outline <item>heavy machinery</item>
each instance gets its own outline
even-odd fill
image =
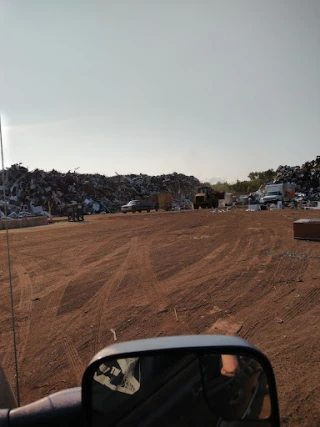
[[[84,220],[83,208],[83,204],[81,203],[72,203],[67,205],[67,212],[68,220],[69,222],[82,221]]]
[[[196,194],[195,199],[193,203],[194,207],[194,209],[199,209],[199,207],[204,208],[217,208],[219,205],[219,199],[224,199],[224,193],[218,192],[216,191],[212,188],[208,186],[203,186],[198,189],[198,193]]]

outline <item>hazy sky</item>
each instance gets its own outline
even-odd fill
[[[194,175],[204,180],[245,178],[250,171],[263,170],[283,164],[298,165],[320,154],[320,0],[314,0],[107,0],[0,0],[0,110],[2,118],[6,165],[21,162],[30,168],[56,169],[64,171],[80,167],[79,172],[159,174],[175,171]]]

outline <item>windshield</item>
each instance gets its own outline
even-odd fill
[[[267,195],[268,196],[280,195],[283,194],[279,191],[275,191],[273,192],[268,192]]]

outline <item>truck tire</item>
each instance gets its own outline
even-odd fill
[[[128,212],[124,211],[123,210],[123,214],[126,214]]]
[[[150,213],[150,209],[147,209],[147,212]]]
[[[143,210],[138,210],[139,213],[143,212],[141,211]]]
[[[199,209],[199,206],[198,205],[194,205],[194,209]]]
[[[136,213],[136,208],[134,206],[132,209],[132,213]]]

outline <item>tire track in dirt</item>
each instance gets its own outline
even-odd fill
[[[103,328],[102,324],[103,314],[108,312],[108,306],[111,295],[115,296],[130,268],[134,264],[139,273],[138,282],[143,287],[144,295],[147,298],[148,304],[153,312],[158,313],[164,310],[167,306],[171,304],[170,300],[162,293],[158,289],[153,283],[157,283],[160,289],[159,283],[151,264],[149,251],[152,242],[165,232],[167,232],[176,227],[176,224],[167,223],[160,232],[154,233],[150,239],[145,236],[139,238],[135,237],[131,240],[132,246],[125,261],[120,267],[115,277],[111,277],[108,282],[109,285],[100,305],[98,317],[98,331],[95,335],[92,353],[94,353],[100,349],[101,345]],[[181,324],[177,324],[175,328],[177,332],[181,332]],[[148,276],[152,280],[145,280]],[[183,327],[185,333],[187,328]],[[143,271],[143,275],[139,272]]]
[[[106,283],[101,291],[102,295],[98,300],[98,313],[97,318],[94,324],[98,324],[98,327],[94,329],[95,331],[93,343],[92,354],[96,353],[100,349],[103,330],[102,321],[103,323],[103,313],[107,313],[110,297],[116,293],[131,266],[135,263],[139,265],[141,260],[139,256],[139,247],[146,245],[147,240],[144,236],[141,240],[140,245],[138,237],[133,237],[130,242],[130,248],[124,261],[117,270],[114,276],[111,276]],[[169,222],[162,227],[162,231],[157,233],[154,238],[165,231],[167,232],[176,225]],[[145,266],[143,262],[142,272],[145,270]],[[153,298],[151,301],[155,298],[153,293]]]
[[[182,313],[193,312],[200,307],[204,307],[211,304],[211,300],[207,298],[207,293],[210,292],[210,286],[208,286],[208,279],[211,275],[208,276],[208,263],[214,267],[217,265],[222,272],[230,263],[233,255],[238,249],[241,242],[240,237],[234,242],[223,242],[216,238],[218,246],[198,262],[175,274],[168,279],[160,282],[161,287],[164,281],[169,293],[174,285],[174,295],[168,295],[171,302],[171,306],[176,308],[177,314]],[[183,316],[179,315],[180,322],[182,321],[189,329],[188,333],[194,333],[189,323],[185,320],[187,316],[184,314]],[[186,277],[188,277],[188,284],[186,287]],[[223,237],[223,231],[219,234]],[[202,280],[206,281],[205,285]],[[202,299],[206,297],[205,301]]]
[[[67,286],[71,281],[75,281],[83,275],[83,270],[79,270],[76,276],[72,276],[65,284],[55,289],[59,291],[53,302],[55,309],[51,314],[51,324],[50,335],[53,337],[59,337],[61,331],[66,331],[73,326],[72,324],[82,317],[82,312],[78,312],[68,317],[68,325],[63,327],[59,327],[55,330],[56,326],[55,322],[61,303],[63,297]],[[85,267],[85,272],[89,271],[90,275],[90,267],[95,268],[101,265],[110,260],[114,257],[120,254],[125,251],[128,246],[130,252],[132,246],[130,241],[123,246],[108,254],[98,261],[96,261]],[[107,285],[104,285],[86,304],[83,308],[83,310],[87,310],[96,309],[97,301],[99,306],[99,301],[104,298],[105,286]],[[117,270],[115,274],[116,276],[121,273],[121,266]],[[110,279],[106,282],[109,283]],[[49,301],[48,304],[49,307]]]
[[[157,236],[162,237],[161,234],[165,236],[167,240],[157,242],[157,249],[151,258],[155,263],[155,273],[159,281],[168,283],[168,280],[175,280],[185,274],[187,268],[190,273],[197,277],[201,274],[201,263],[208,265],[208,261],[204,261],[205,256],[210,256],[210,245],[214,247],[212,254],[212,259],[215,258],[214,252],[223,242],[224,229],[217,227],[215,223],[209,222],[200,222],[211,217],[207,215],[198,213],[194,216],[199,220],[192,226],[187,228],[185,223],[174,224],[173,233],[167,233],[171,230],[166,229],[165,232],[159,232]],[[159,270],[157,260],[163,261],[166,252],[176,251],[178,260],[181,256],[184,243],[191,259],[193,255],[189,248],[199,248],[203,253],[203,248],[208,248],[209,250],[204,254],[202,258],[197,260],[196,262],[188,263],[188,267],[181,265],[170,264],[170,260],[174,260],[174,256],[167,260],[167,273],[163,274],[163,262]],[[184,215],[185,221],[189,215]],[[180,238],[184,240],[177,244]]]
[[[31,316],[32,306],[31,281],[25,270],[22,266],[16,266],[22,288],[21,293],[19,308],[20,313],[27,316],[19,328],[19,335],[23,334],[22,348],[19,343],[18,352],[19,361],[22,361],[27,347],[33,348],[41,342],[45,343],[48,337],[54,337],[59,338],[63,330],[69,328],[60,328],[54,332],[56,326],[55,322],[57,315],[65,290],[69,283],[70,279],[74,280],[83,274],[82,269],[77,273],[76,277],[69,278],[59,283],[58,287],[54,285],[37,294],[37,296],[40,300],[37,304],[36,316]],[[110,253],[98,261],[93,262],[91,265],[95,267],[116,255],[124,251],[127,245],[123,247],[119,248],[112,253]],[[8,349],[2,361],[4,366],[12,356],[12,348]],[[30,336],[30,332],[33,324],[37,331],[37,336]],[[38,326],[43,320],[48,327],[42,331]]]
[[[255,289],[258,283],[258,278],[262,271],[266,268],[266,264],[264,262],[261,266],[261,249],[262,244],[269,243],[270,239],[270,234],[261,229],[257,229],[258,233],[257,232],[247,235],[247,241],[244,249],[240,257],[237,261],[239,266],[239,275],[237,279],[238,283],[246,282],[246,293],[251,291]],[[237,300],[240,298],[245,296],[245,293],[243,296],[239,290],[234,294],[229,301],[233,306],[233,307],[237,305]]]
[[[218,257],[224,253],[227,254],[232,254],[232,249],[230,253],[229,248],[232,245],[229,243],[223,243],[218,247],[216,248],[206,256],[204,257],[203,261],[213,261]]]
[[[230,291],[232,297],[228,299],[229,309],[235,314],[235,318],[241,319],[243,317],[241,313],[249,309],[253,305],[253,310],[256,303],[256,299],[259,298],[259,315],[257,318],[252,316],[252,320],[246,322],[242,336],[248,339],[253,335],[258,328],[262,330],[269,320],[270,316],[270,307],[266,306],[262,306],[261,301],[264,297],[266,291],[258,285],[262,282],[259,278],[262,271],[267,270],[271,259],[266,253],[267,257],[261,266],[262,251],[265,246],[274,246],[273,239],[273,235],[271,231],[260,228],[251,227],[252,233],[245,235],[245,247],[237,261],[240,271],[240,273],[233,285],[227,286],[227,292],[226,297]],[[239,292],[239,286],[241,286],[244,292]]]
[[[68,271],[68,267],[69,251],[73,261],[73,268],[79,268],[94,254],[100,251],[102,246],[105,242],[101,237],[95,245],[88,239],[83,240],[80,245],[78,241],[75,245],[77,252],[77,256],[75,259],[73,256],[75,249],[72,245],[70,248],[70,242],[59,244],[51,244],[49,248],[48,247],[39,254],[37,254],[37,258],[35,261],[34,255],[29,253],[29,250],[20,249],[16,251],[19,256],[22,255],[29,258],[33,265],[33,272],[35,276],[41,276],[45,270],[47,273],[47,265],[51,266],[52,253],[59,253],[64,259],[64,261],[57,261],[55,258],[55,270],[64,271]],[[97,267],[97,262],[104,262],[104,257],[103,255],[96,261],[88,262],[87,268],[92,268]],[[108,247],[113,242],[118,240],[117,235],[110,239],[108,235]],[[47,293],[48,288],[46,288],[45,293]],[[55,284],[52,288],[56,289]],[[126,246],[126,242],[123,246],[122,247]],[[40,294],[39,297],[44,296]]]
[[[170,297],[162,291],[162,283],[158,281],[151,262],[150,255],[150,249],[154,241],[158,238],[158,233],[149,238],[147,242],[143,241],[139,246],[139,257],[140,267],[144,274],[140,283],[147,298],[150,306],[155,315],[170,308],[173,313],[174,305]],[[171,325],[174,334],[189,333],[193,333],[189,325],[184,322],[173,322]]]
[[[54,305],[55,309],[51,310],[50,321],[51,325],[49,335],[50,333],[51,340],[58,339],[62,332],[66,333],[72,326],[76,322],[83,316],[82,310],[68,316],[68,324],[59,327],[55,322],[57,315],[66,287],[71,280],[75,280],[83,275],[83,270],[80,270],[77,275],[70,278],[67,282],[53,289],[52,293],[57,292],[52,301],[48,301],[47,306]],[[105,290],[105,286],[110,284],[111,279],[115,276],[111,276],[105,285],[89,300],[83,308],[83,310],[97,310],[97,306],[99,306],[99,302],[104,298]],[[128,242],[123,246],[110,253],[98,261],[92,262],[91,267],[95,267],[102,264],[125,251],[128,246],[129,248],[129,253],[131,248],[131,242]],[[122,272],[122,263],[116,272],[116,276]],[[90,270],[90,265],[85,267],[85,271]],[[47,319],[47,324],[49,324]]]
[[[76,383],[80,386],[83,373],[84,364],[71,337],[67,334],[61,334],[61,337],[63,345],[70,367],[71,367],[75,377],[76,381]]]
[[[247,271],[253,266],[255,266],[259,259],[258,253],[259,243],[262,242],[261,233],[261,231],[257,233],[255,230],[254,234],[252,231],[250,234],[246,235],[246,241],[244,249],[241,254],[239,260],[238,258],[238,262],[245,262],[244,266],[244,270]]]
[[[106,313],[108,309],[109,300],[112,293],[115,292],[120,285],[126,274],[128,269],[130,268],[134,261],[136,256],[136,252],[138,248],[138,242],[137,237],[133,237],[130,242],[130,248],[126,257],[123,263],[119,267],[116,272],[112,277],[107,280],[102,290],[103,291],[98,308],[98,312],[95,324],[98,324],[97,329],[95,333],[93,345],[93,354],[97,352],[100,347],[102,331],[103,313]]]
[[[249,257],[249,260],[245,267],[248,272],[252,267],[256,267],[260,264],[261,258],[260,249],[262,245],[269,244],[271,235],[265,231],[266,230],[260,229],[260,230],[250,237],[250,246],[249,251],[250,249],[251,253]]]
[[[211,289],[208,280],[212,274],[208,275],[208,263],[213,266],[214,270],[216,265],[218,270],[224,272],[232,262],[232,258],[238,249],[242,241],[239,237],[233,242],[228,241],[224,243],[222,239],[224,233],[221,229],[219,234],[220,238],[215,234],[215,240],[217,246],[209,253],[196,263],[187,267],[180,272],[174,273],[168,280],[160,281],[160,287],[164,281],[172,304],[176,306],[178,312],[182,309],[183,312],[193,311],[198,305],[204,306],[212,302],[203,303],[203,296]],[[214,293],[218,285],[214,282]],[[174,295],[170,295],[170,290],[174,290]],[[186,277],[188,277],[188,286],[186,286]],[[218,275],[214,274],[215,280]]]
[[[1,316],[2,318],[4,314],[11,314],[10,309],[7,304],[4,304],[0,303],[0,310],[4,313],[0,313],[3,315]]]
[[[308,263],[303,260],[296,258],[286,258],[285,253],[283,255],[275,254],[276,255],[269,254],[269,258],[267,262],[264,266],[266,270],[271,272],[271,274],[267,274],[264,280],[266,288],[270,291],[274,293],[275,302],[282,301],[285,295],[290,293],[290,289],[281,288],[281,282],[289,283],[304,272],[308,267]],[[268,303],[268,298],[266,295],[266,291],[265,289],[259,299],[259,312],[257,312],[258,318],[252,317],[251,321],[246,322],[243,337],[250,340],[252,336],[256,334],[258,330],[262,334],[269,326],[270,322],[274,321],[280,306],[276,304],[272,306]],[[274,230],[267,228],[268,234],[268,241],[262,243],[269,245],[269,236],[271,243],[271,247],[270,251],[273,252],[275,249],[280,250],[281,246],[279,242],[279,237],[275,236]],[[289,313],[287,311],[286,315],[282,315],[281,317],[286,317]],[[244,304],[240,305],[244,308]],[[263,299],[266,302],[263,304]]]
[[[230,243],[221,243],[221,245],[217,247],[211,252],[198,262],[194,264],[190,265],[184,269],[172,275],[169,279],[160,281],[165,283],[167,288],[170,289],[171,286],[174,285],[175,292],[181,286],[185,287],[186,275],[188,278],[188,284],[194,281],[199,282],[203,279],[208,280],[208,275],[207,271],[208,265],[209,260],[212,264],[219,258],[219,262],[221,266],[230,262],[225,255],[229,254]]]
[[[37,334],[30,334],[28,341],[26,343],[26,348],[31,350],[40,346],[43,348],[45,348],[49,341],[51,337],[51,332],[53,325],[55,317],[57,299],[60,297],[53,292],[44,297],[34,302],[35,306],[32,312],[32,315],[30,321],[30,331],[37,331]],[[38,325],[46,325],[42,328]]]
[[[239,249],[242,248],[240,256],[239,255],[235,261],[238,265],[239,264],[245,261],[247,261],[248,257],[248,255],[247,253],[249,248],[251,248],[253,243],[251,237],[253,237],[249,234],[244,234],[246,235],[242,235],[238,246]]]
[[[7,343],[5,351],[4,351],[2,356],[1,363],[2,367],[6,367],[10,365],[14,359],[14,352],[12,340],[12,331],[10,331],[10,335],[8,341],[7,339]]]
[[[86,264],[89,268],[93,264],[100,261],[104,262],[105,255],[101,255],[101,250],[107,242],[108,248],[112,246],[115,242],[119,244],[119,236],[114,236],[110,238],[108,234],[108,239],[106,243],[106,239],[101,236],[94,246],[91,241],[87,246],[81,249],[79,254],[77,257],[77,261],[76,263],[79,267]],[[119,249],[124,248],[129,245],[128,241],[130,241],[130,236],[128,239],[123,245],[121,241],[120,247],[115,249],[110,252],[115,253]],[[99,260],[91,261],[91,257],[93,259],[96,255],[99,256]],[[123,241],[124,237],[125,236],[121,236]]]
[[[26,270],[19,264],[16,268],[21,285],[22,283],[21,296],[19,306],[20,316],[22,315],[22,321],[17,329],[17,336],[24,338],[18,341],[18,359],[20,367],[19,372],[21,379],[24,375],[22,362],[25,360],[25,356],[31,349],[31,351],[40,346],[46,346],[46,343],[50,335],[49,331],[51,323],[51,318],[50,314],[51,310],[51,303],[53,303],[54,294],[49,294],[48,298],[34,299],[32,290],[33,284]],[[7,363],[9,358],[12,359],[12,345],[7,354],[3,364]],[[39,328],[39,325],[43,324],[45,325],[48,321],[50,322],[46,328]],[[32,334],[31,331],[37,331],[37,334]]]
[[[138,262],[142,271],[144,271],[144,275],[140,279],[140,286],[142,286],[143,291],[148,300],[149,304],[155,312],[159,312],[167,308],[170,303],[169,299],[165,295],[161,290],[161,286],[159,282],[156,277],[154,270],[151,264],[150,255],[150,248],[156,236],[155,237],[146,241],[141,239],[141,241],[138,245]]]
[[[43,291],[36,296],[42,298],[43,297],[48,296],[49,293],[54,292],[65,290],[65,288],[71,281],[75,281],[83,275],[84,271],[86,272],[99,266],[110,260],[115,256],[119,255],[122,252],[126,250],[127,246],[130,246],[130,242],[126,243],[126,244],[112,252],[109,253],[103,257],[99,261],[95,261],[88,265],[86,265],[84,269],[79,269],[76,275],[72,276],[68,276],[68,278],[60,281],[59,286],[53,285],[47,288]],[[63,295],[62,293],[61,299]]]
[[[234,268],[232,268],[235,264],[239,264],[241,269],[242,263],[242,259],[236,259],[233,257],[245,243],[243,238],[238,237],[236,241],[233,243],[228,242],[217,248],[209,255],[211,261],[213,261],[213,267],[208,275],[208,268],[207,257],[199,264],[198,268],[191,272],[188,271],[188,277],[191,277],[197,284],[199,281],[202,287],[201,279],[206,281],[204,283],[207,290],[212,289],[212,294],[215,295],[219,294],[221,297],[226,291],[226,287],[230,285],[230,281],[234,281]],[[214,281],[210,286],[208,280],[211,276]],[[236,274],[237,280],[240,274]]]
[[[61,250],[54,245],[48,244],[49,248],[46,248],[46,251],[42,251],[40,255],[38,252],[35,259],[34,254],[28,254],[30,253],[23,254],[23,258],[24,257],[30,258],[30,263],[38,265],[36,266],[38,267],[33,269],[35,274],[40,273],[47,270],[49,265],[51,267],[51,262],[50,258],[52,257],[52,253],[58,253],[62,255]],[[54,265],[55,267],[54,271],[62,271],[66,268],[66,264],[58,259],[56,256]],[[23,250],[16,250],[17,258],[22,257]],[[48,256],[45,254],[48,253]]]
[[[32,283],[30,278],[27,272],[23,266],[20,264],[15,266],[19,279],[21,291],[20,295],[19,308],[18,307],[19,312],[20,322],[18,330],[17,330],[19,338],[19,343],[17,352],[20,363],[23,361],[26,347],[29,337],[31,321],[32,305]]]
[[[264,295],[263,297],[259,296],[258,310],[256,310],[256,305],[253,301],[250,319],[245,322],[243,327],[241,336],[246,339],[250,341],[251,337],[255,335],[258,330],[260,335],[263,333],[270,323],[275,320],[275,313],[274,309],[270,304],[269,298]],[[237,315],[241,319],[241,313]],[[245,308],[244,310],[240,311],[245,312]],[[247,313],[245,317],[248,317]],[[249,310],[249,307],[246,308]],[[256,315],[253,314],[256,313]]]
[[[219,258],[219,269],[224,270],[224,268],[230,261],[229,256],[231,256],[236,247],[239,242],[238,241],[230,252],[230,243],[223,243],[209,254],[195,266],[191,266],[183,271],[182,279],[179,277],[173,276],[166,282],[169,287],[174,286],[175,290],[180,290],[179,301],[175,304],[180,308],[184,307],[182,311],[193,310],[195,306],[199,305],[199,300],[203,301],[203,294],[211,289],[208,283],[208,280],[212,274],[208,275],[208,261],[214,264]],[[189,286],[185,287],[185,278],[187,275]],[[205,280],[205,284],[204,286],[203,280]]]
[[[31,320],[32,304],[32,283],[29,276],[24,268],[21,264],[14,266],[19,278],[20,295],[18,308],[19,316],[19,322],[16,322],[17,351],[18,364],[22,362],[24,357],[27,343],[29,336]],[[7,366],[9,362],[13,356],[13,344],[11,338],[7,346],[6,350],[3,356],[2,362],[3,366]],[[15,315],[16,313],[16,307],[15,309]],[[11,318],[11,312],[10,315]]]
[[[297,315],[301,315],[306,313],[309,310],[318,305],[319,305],[320,301],[320,288],[314,288],[309,291],[305,296],[299,296],[299,297],[295,299],[295,302],[292,307],[288,310],[286,312],[283,317],[287,321],[294,319]]]
[[[234,243],[229,241],[225,243],[218,241],[221,244],[205,257],[196,265],[184,271],[183,277],[188,277],[188,287],[185,286],[185,280],[175,280],[175,277],[170,278],[176,290],[179,289],[179,294],[175,294],[175,298],[179,298],[176,304],[177,310],[179,317],[190,318],[190,321],[199,333],[206,331],[208,327],[208,316],[202,316],[200,317],[195,314],[200,310],[202,314],[206,314],[216,306],[216,295],[219,295],[224,287],[224,280],[230,267],[234,261],[234,255],[239,249],[239,247],[243,242],[236,230]],[[213,317],[211,312],[212,322],[216,321],[221,315],[225,316],[224,313],[217,314]],[[178,288],[179,281],[181,286]]]

